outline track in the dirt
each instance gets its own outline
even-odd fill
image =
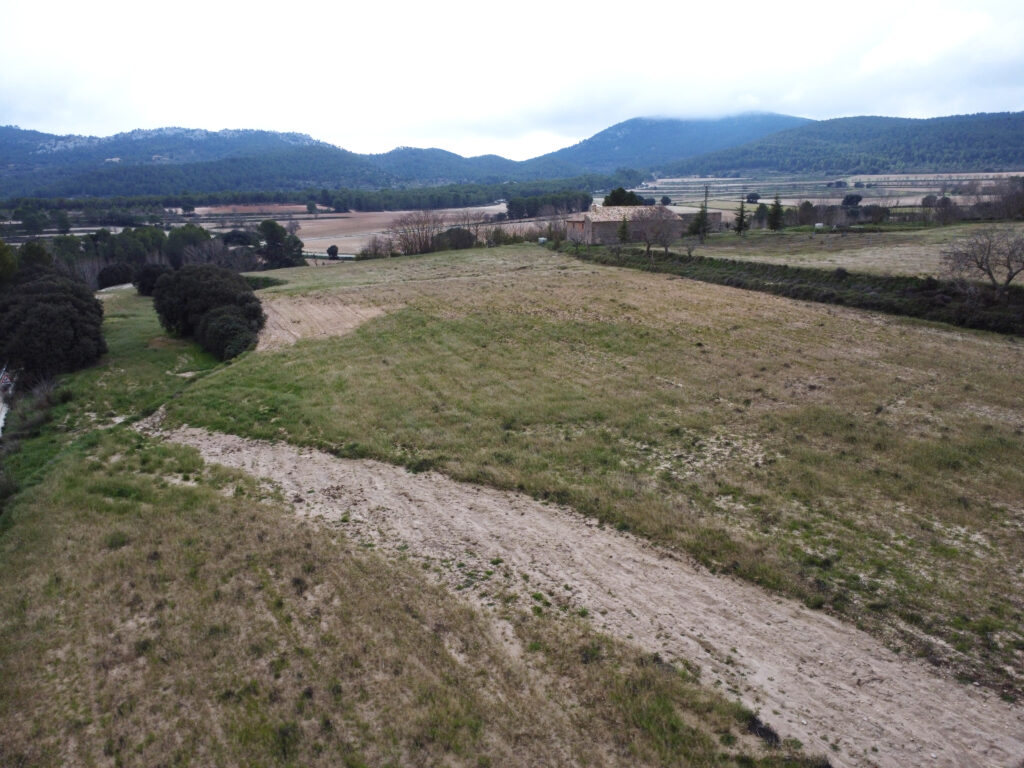
[[[342,460],[320,452],[184,428],[160,436],[198,448],[205,460],[234,467],[277,483],[299,512],[322,524],[343,525],[350,537],[432,560],[464,563],[446,575],[452,584],[463,582],[466,568],[484,572],[498,558],[511,577],[499,585],[487,580],[460,592],[486,606],[495,587],[525,591],[521,576],[528,574],[530,590],[563,595],[575,605],[587,608],[598,628],[670,659],[689,659],[701,665],[706,683],[718,680],[785,737],[796,737],[808,752],[824,753],[835,766],[996,766],[1015,768],[1024,764],[1024,710],[1000,700],[988,691],[964,687],[939,677],[921,663],[898,657],[870,636],[796,602],[772,596],[752,585],[709,573],[629,535],[605,529],[567,509],[546,505],[524,496],[458,483],[435,473],[414,474],[379,462]]]

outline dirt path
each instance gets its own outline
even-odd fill
[[[673,660],[688,658],[702,666],[702,679],[736,694],[784,737],[797,737],[808,752],[826,754],[834,766],[1024,766],[1024,708],[1008,705],[986,690],[966,687],[941,679],[922,663],[898,657],[869,636],[798,603],[770,596],[755,586],[710,574],[635,537],[604,528],[570,510],[544,504],[523,496],[455,482],[436,473],[410,474],[404,469],[371,461],[341,460],[324,453],[183,428],[160,436],[199,449],[205,460],[240,469],[276,484],[299,512],[323,525],[340,525],[353,539],[429,560],[445,580],[482,606],[493,605],[499,592],[516,592],[519,605],[532,604],[537,591],[553,604],[587,608],[596,627]]]
[[[263,307],[267,317],[266,325],[260,334],[257,348],[261,350],[272,349],[292,344],[300,338],[317,338],[342,335],[351,331],[363,323],[385,313],[385,308],[368,305],[364,306],[353,304],[341,297],[315,296],[296,297],[276,296],[263,301]]]

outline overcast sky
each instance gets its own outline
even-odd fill
[[[771,111],[820,119],[865,114],[909,117],[1024,110],[1024,5],[1019,0],[959,2],[941,0],[800,4],[770,2],[673,3],[449,2],[279,2],[222,3],[216,0],[110,2],[0,0],[0,122],[52,133],[99,135],[170,125],[208,129],[249,128],[301,132],[356,152],[384,152],[396,146],[440,147],[468,156],[492,152],[520,160],[570,145],[620,121],[637,116],[709,117],[746,111]]]

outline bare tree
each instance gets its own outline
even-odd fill
[[[289,235],[295,235],[301,228],[300,224],[293,216],[289,215],[285,225],[285,229]]]
[[[480,233],[482,225],[485,223],[486,215],[476,209],[464,208],[449,215],[449,220],[451,224],[465,229],[471,232],[476,240],[480,241]]]
[[[429,253],[433,248],[432,243],[434,236],[445,228],[446,222],[444,215],[435,211],[422,210],[408,213],[397,218],[388,230],[388,234],[392,239],[397,250],[406,255]]]
[[[645,243],[647,256],[651,256],[652,245],[662,246],[667,254],[670,245],[681,236],[682,226],[680,217],[666,207],[659,205],[642,207],[636,211],[631,222],[632,236]]]
[[[995,292],[996,300],[1008,300],[1008,290],[1011,283],[1024,269],[1024,235],[1015,229],[990,227],[975,231],[970,236],[953,242],[942,253],[943,262],[950,274],[959,279],[987,278]]]
[[[581,228],[574,228],[568,232],[568,239],[572,244],[575,252],[578,252],[580,246],[584,241],[584,234]]]
[[[200,243],[188,245],[183,249],[182,264],[213,264],[237,272],[258,270],[261,265],[261,260],[249,247],[228,248],[220,238],[215,238]]]
[[[360,250],[359,255],[364,258],[386,258],[392,256],[395,250],[392,240],[388,237],[380,235],[374,234],[370,238],[366,245]]]

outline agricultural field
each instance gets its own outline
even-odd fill
[[[1024,404],[1019,396],[1024,346],[1009,337],[592,264],[532,244],[276,271],[283,284],[259,291],[269,320],[259,349],[223,366],[160,331],[148,301],[127,292],[105,298],[111,353],[100,366],[70,377],[49,421],[28,432],[12,466],[24,486],[4,517],[0,559],[11,576],[0,589],[0,759],[50,765],[195,763],[533,765],[824,765],[849,766],[1018,765],[1024,750],[1024,567]],[[846,241],[833,255],[893,272],[925,270],[940,244],[916,233]],[[826,260],[785,237],[744,240],[749,258]],[[920,249],[913,268],[899,249]]]
[[[201,223],[213,232],[225,232],[231,229],[257,225],[264,218],[273,218],[283,223],[293,220],[299,224],[298,236],[303,240],[305,251],[326,255],[328,246],[337,245],[341,254],[357,254],[369,241],[372,236],[384,234],[391,225],[409,211],[352,212],[341,214],[323,210],[315,215],[306,213],[306,206],[286,205],[198,207],[196,213]],[[453,217],[479,217],[505,211],[504,204],[476,208],[442,209],[437,213]]]
[[[700,255],[785,265],[824,268],[843,268],[849,271],[876,274],[945,278],[947,270],[942,261],[942,249],[954,240],[968,236],[976,224],[959,224],[945,227],[912,228],[875,232],[854,230],[843,232],[814,232],[804,228],[776,233],[765,230],[749,231],[743,238],[731,233],[713,234],[704,245],[695,247],[694,253]],[[1024,224],[1012,223],[999,226],[1022,231]]]
[[[776,193],[784,206],[796,208],[805,199],[817,205],[839,205],[846,194],[856,194],[862,197],[861,205],[878,205],[894,209],[916,209],[926,195],[946,196],[959,205],[968,205],[988,199],[994,185],[1021,174],[1012,172],[1000,173],[964,173],[950,174],[888,174],[819,178],[780,175],[772,177],[722,178],[689,177],[685,178],[664,178],[646,183],[636,190],[638,194],[659,198],[666,194],[681,213],[702,204],[706,185],[710,195],[708,202],[709,210],[722,212],[724,222],[732,222],[740,199],[753,191],[762,195],[759,202],[770,204]],[[842,181],[844,186],[835,186],[836,181]],[[748,205],[749,213],[755,207]]]

